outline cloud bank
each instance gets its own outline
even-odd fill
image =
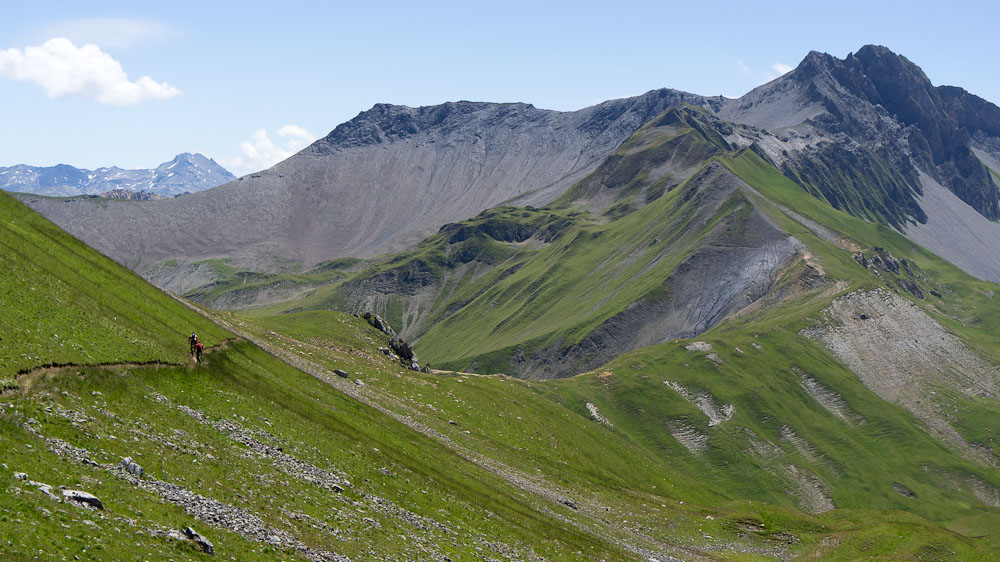
[[[180,90],[164,82],[157,82],[145,75],[133,82],[129,80],[120,63],[93,43],[77,47],[67,38],[55,38],[47,41],[41,46],[0,50],[0,75],[15,80],[32,82],[42,87],[51,99],[75,95],[91,98],[102,104],[121,106],[132,105],[146,101],[168,99],[181,94]]]
[[[250,139],[240,144],[240,156],[226,159],[220,159],[224,165],[238,175],[261,170],[268,168],[284,160],[316,140],[314,135],[302,127],[295,125],[285,125],[277,130],[276,134],[279,138],[277,143],[272,140],[265,129],[258,129],[252,134]]]

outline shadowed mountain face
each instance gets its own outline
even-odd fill
[[[769,155],[780,165],[785,174],[808,191],[853,214],[902,228],[907,221],[926,222],[926,213],[916,201],[921,192],[918,168],[945,186],[982,215],[992,220],[1000,219],[1000,195],[987,167],[972,152],[977,148],[996,156],[1000,124],[1000,108],[959,88],[947,86],[935,87],[917,65],[883,47],[868,45],[842,60],[823,53],[811,52],[794,71],[727,104],[718,114],[725,119],[758,127],[775,134],[783,142],[769,146]]]

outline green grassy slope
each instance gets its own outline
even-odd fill
[[[500,559],[634,559],[626,544],[610,531],[597,529],[573,508],[511,481],[437,440],[399,422],[390,415],[300,371],[246,341],[228,339],[232,335],[66,235],[22,205],[0,193],[4,299],[0,359],[6,367],[0,399],[0,553],[5,560],[74,557],[96,560],[149,558],[187,560],[203,557],[191,543],[168,535],[190,524],[215,543],[216,553],[238,560],[329,559],[332,553],[358,559],[480,559],[482,551]],[[196,328],[212,346],[203,365],[191,366],[186,351],[186,334]],[[86,490],[102,499],[104,510],[93,510],[59,499],[61,487]],[[358,374],[371,370],[368,358],[347,355],[339,364]],[[126,474],[119,463],[128,455],[146,469],[140,480]],[[362,333],[350,345],[371,345],[371,337]],[[648,539],[648,548],[673,548]]]
[[[132,457],[146,469],[145,480],[162,480],[258,517],[267,528],[280,529],[313,550],[331,552],[359,560],[436,558],[469,559],[490,543],[514,558],[541,556],[552,559],[571,559],[577,551],[599,558],[629,559],[625,552],[608,541],[538,511],[537,499],[427,438],[317,380],[307,376],[248,343],[237,343],[208,355],[206,367],[105,369],[83,368],[49,373],[32,381],[31,389],[3,401],[4,468],[0,477],[17,491],[0,499],[0,509],[9,524],[0,527],[0,552],[26,557],[39,550],[69,556],[89,550],[95,559],[131,559],[148,552],[177,559],[198,558],[192,548],[149,531],[177,529],[190,524],[214,542],[218,553],[241,560],[310,557],[303,549],[277,547],[246,539],[229,529],[199,520],[148,489],[127,485],[115,468],[124,456]],[[11,476],[24,471],[32,480],[86,490],[103,499],[104,512],[83,511],[67,504],[57,504]],[[111,469],[93,468],[54,454],[39,435],[88,450],[95,461]],[[342,493],[315,483],[316,474],[295,471],[306,464],[333,476]],[[234,438],[233,424],[268,448],[265,455]],[[551,502],[550,509],[572,519],[570,508]],[[291,467],[281,459],[296,459]]]
[[[168,361],[182,362],[187,360],[187,337],[195,330],[206,344],[212,345],[227,337],[227,333],[154,288],[144,280],[86,246],[5,193],[0,193],[0,344],[0,378],[9,377],[21,370],[47,364]]]
[[[913,425],[913,420],[898,408],[889,408],[813,343],[799,339],[779,322],[764,334],[729,331],[709,338],[724,361],[720,366],[674,342],[628,354],[598,372],[555,381],[523,381],[507,377],[403,372],[385,358],[374,361],[392,370],[371,369],[361,372],[371,390],[409,405],[409,415],[461,445],[552,483],[583,510],[595,505],[614,513],[628,512],[627,521],[650,536],[669,537],[724,559],[766,559],[777,556],[806,559],[855,560],[864,558],[917,559],[935,552],[955,552],[959,559],[988,560],[997,544],[989,531],[994,511],[983,507],[969,489],[953,490],[941,473],[995,478],[995,473],[957,459]],[[330,369],[343,365],[344,353],[380,355],[374,346],[384,345],[384,336],[369,330],[372,342],[346,346],[345,328],[357,320],[334,312],[310,311],[247,321],[243,327],[263,339],[298,352]],[[782,469],[790,463],[830,480],[833,500],[842,507],[815,517],[802,514],[792,491],[796,483]],[[835,390],[868,421],[859,431],[832,416],[799,388],[796,370],[808,371]],[[704,415],[662,383],[666,378],[736,405],[733,419],[709,430]],[[710,434],[708,451],[693,455],[669,434],[672,420],[682,420]],[[807,457],[780,436],[785,425],[811,444]],[[915,491],[917,498],[906,498],[891,488],[897,481]],[[759,447],[770,456],[756,456],[747,435],[752,431]],[[592,404],[609,425],[595,420],[586,404]],[[947,522],[959,517],[952,532],[931,521]]]

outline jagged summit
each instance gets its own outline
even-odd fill
[[[1000,108],[957,87],[935,86],[917,65],[883,46],[867,45],[842,59],[812,50],[794,70],[730,103],[719,112],[721,117],[767,130],[788,141],[770,148],[775,161],[788,164],[787,175],[808,190],[827,199],[833,206],[901,228],[908,222],[926,222],[927,216],[916,201],[922,192],[918,178],[922,172],[943,185],[984,216],[992,220],[1000,219],[1000,193],[988,170],[972,151],[978,149],[1000,157],[995,138],[1000,134]],[[832,169],[856,169],[846,176]]]

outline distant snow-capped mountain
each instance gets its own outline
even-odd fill
[[[103,167],[92,171],[63,164],[47,167],[20,165],[0,168],[0,188],[5,190],[55,196],[95,195],[110,192],[142,192],[168,197],[175,196],[187,192],[199,192],[232,181],[235,177],[212,159],[198,153],[183,153],[153,169],[123,169],[116,167]]]

